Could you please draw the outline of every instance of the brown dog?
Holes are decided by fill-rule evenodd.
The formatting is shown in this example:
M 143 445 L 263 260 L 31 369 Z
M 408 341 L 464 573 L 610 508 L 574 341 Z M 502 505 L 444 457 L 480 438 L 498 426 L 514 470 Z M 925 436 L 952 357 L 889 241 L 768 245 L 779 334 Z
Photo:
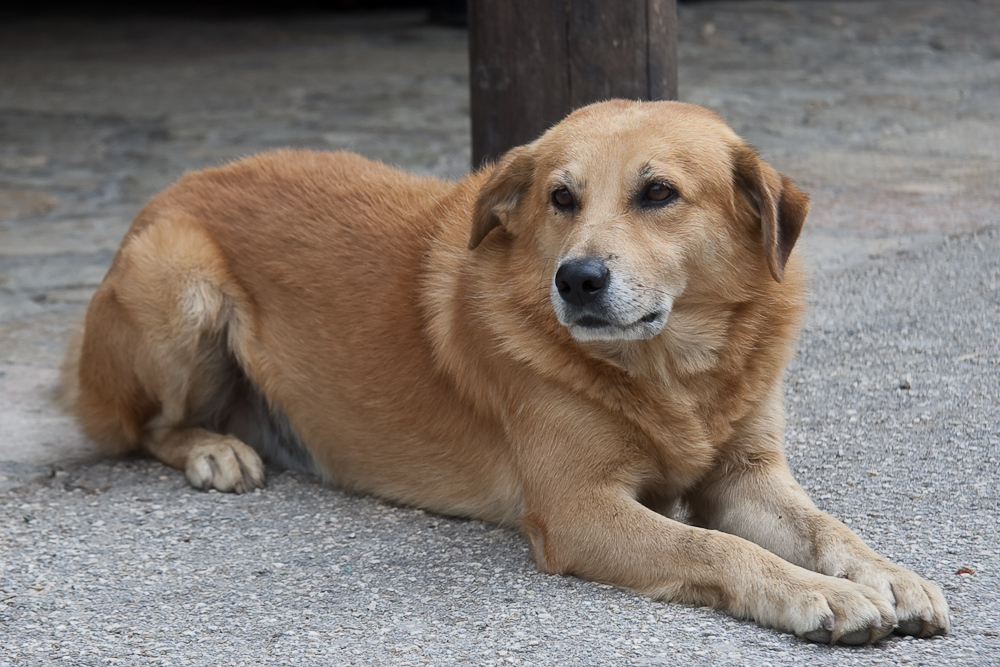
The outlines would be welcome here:
M 715 115 L 691 104 L 612 101 L 580 109 L 535 141 L 458 183 L 417 178 L 349 154 L 278 151 L 189 175 L 151 201 L 138 216 L 88 310 L 84 332 L 67 355 L 66 386 L 85 431 L 113 454 L 141 450 L 178 469 L 197 487 L 241 492 L 263 485 L 262 459 L 319 474 L 346 487 L 436 511 L 519 525 L 530 541 L 539 569 L 622 585 L 658 598 L 716 607 L 813 640 L 866 644 L 894 630 L 923 637 L 949 630 L 948 608 L 938 588 L 876 554 L 839 522 L 817 509 L 793 479 L 784 461 L 782 376 L 803 312 L 803 281 L 793 248 L 808 209 L 807 196 L 766 164 Z M 669 518 L 680 507 L 694 526 Z

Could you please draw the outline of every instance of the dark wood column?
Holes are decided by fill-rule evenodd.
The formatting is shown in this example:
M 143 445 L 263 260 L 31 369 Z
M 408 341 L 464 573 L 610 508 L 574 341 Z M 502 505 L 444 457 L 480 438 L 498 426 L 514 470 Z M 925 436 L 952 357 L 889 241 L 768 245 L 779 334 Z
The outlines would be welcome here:
M 616 97 L 635 99 L 675 99 L 677 94 L 676 57 L 676 0 L 469 0 L 469 34 L 473 167 L 496 158 L 513 146 L 529 142 L 574 109 L 595 101 Z

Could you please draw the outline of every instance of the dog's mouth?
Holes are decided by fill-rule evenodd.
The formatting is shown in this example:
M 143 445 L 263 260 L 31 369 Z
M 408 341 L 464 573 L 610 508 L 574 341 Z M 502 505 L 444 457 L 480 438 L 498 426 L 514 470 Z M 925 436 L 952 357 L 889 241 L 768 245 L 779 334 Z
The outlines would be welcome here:
M 648 313 L 639 319 L 627 324 L 620 323 L 590 314 L 584 315 L 566 324 L 573 338 L 581 341 L 644 340 L 653 338 L 661 331 L 665 323 L 668 310 L 656 310 Z
M 644 324 L 652 324 L 662 317 L 662 311 L 653 311 L 631 324 L 627 325 L 623 325 L 590 315 L 586 315 L 576 320 L 574 325 L 589 329 L 612 328 L 629 329 Z

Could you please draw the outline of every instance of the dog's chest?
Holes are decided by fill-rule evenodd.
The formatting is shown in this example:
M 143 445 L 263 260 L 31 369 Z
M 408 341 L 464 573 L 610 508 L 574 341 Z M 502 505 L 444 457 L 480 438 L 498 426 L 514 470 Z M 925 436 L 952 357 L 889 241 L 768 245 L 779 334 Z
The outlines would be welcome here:
M 629 450 L 634 453 L 633 463 L 640 478 L 652 480 L 658 486 L 680 493 L 695 484 L 715 462 L 719 432 L 707 424 L 686 393 L 653 392 L 647 391 L 628 391 L 616 406 L 627 423 Z
M 680 377 L 666 369 L 657 377 L 630 377 L 621 385 L 616 407 L 629 422 L 636 439 L 638 451 L 648 475 L 680 494 L 695 484 L 717 464 L 720 453 L 726 451 L 741 437 L 753 415 L 760 411 L 774 390 L 767 377 L 744 368 L 723 369 L 716 367 L 715 372 Z

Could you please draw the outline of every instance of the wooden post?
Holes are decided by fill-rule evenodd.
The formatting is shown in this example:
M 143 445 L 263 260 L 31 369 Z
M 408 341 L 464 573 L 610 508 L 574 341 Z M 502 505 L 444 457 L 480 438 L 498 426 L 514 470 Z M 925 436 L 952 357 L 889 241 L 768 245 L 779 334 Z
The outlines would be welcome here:
M 616 97 L 635 99 L 675 99 L 677 95 L 676 56 L 676 0 L 469 0 L 469 40 L 473 165 L 477 169 L 483 162 L 496 159 L 512 146 L 530 142 L 574 109 L 595 101 Z

